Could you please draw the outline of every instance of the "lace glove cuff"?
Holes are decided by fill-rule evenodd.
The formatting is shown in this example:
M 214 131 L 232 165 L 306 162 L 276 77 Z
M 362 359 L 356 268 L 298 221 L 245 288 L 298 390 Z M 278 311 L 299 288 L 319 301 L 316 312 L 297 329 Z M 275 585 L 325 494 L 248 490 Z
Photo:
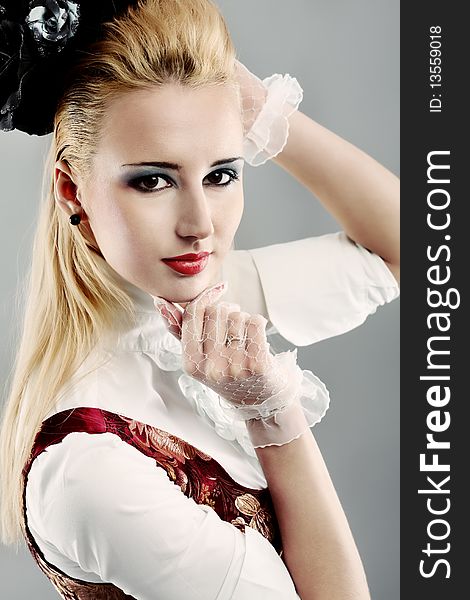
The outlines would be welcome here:
M 329 393 L 324 383 L 309 370 L 302 370 L 297 363 L 297 349 L 277 354 L 273 356 L 276 371 L 285 373 L 285 384 L 278 393 L 257 404 L 234 404 L 226 401 L 223 397 L 219 397 L 220 404 L 224 412 L 234 421 L 245 421 L 251 442 L 254 448 L 272 445 L 283 445 L 297 438 L 305 431 L 321 420 L 329 407 L 330 399 Z
M 180 376 L 178 382 L 183 393 L 196 408 L 197 412 L 211 423 L 218 435 L 227 440 L 236 440 L 248 455 L 256 457 L 254 448 L 272 445 L 283 445 L 297 438 L 305 431 L 321 420 L 329 407 L 330 399 L 328 390 L 318 377 L 308 370 L 303 370 L 301 383 L 298 395 L 283 409 L 264 419 L 259 415 L 259 419 L 254 418 L 243 420 L 234 418 L 237 409 L 231 405 L 221 396 L 192 377 L 184 373 Z
M 243 145 L 243 152 L 246 162 L 255 167 L 263 164 L 281 152 L 287 143 L 289 131 L 288 117 L 298 109 L 299 105 L 303 98 L 303 90 L 296 78 L 289 75 L 274 74 L 261 80 L 249 71 L 242 63 L 238 63 L 240 90 L 242 97 L 243 115 L 245 134 Z
M 300 392 L 288 406 L 275 412 L 272 416 L 265 418 L 253 418 L 246 421 L 246 426 L 253 448 L 259 448 L 274 445 L 279 446 L 289 443 L 298 437 L 322 419 L 329 407 L 330 400 L 329 393 L 324 383 L 309 370 L 303 370 L 303 377 Z

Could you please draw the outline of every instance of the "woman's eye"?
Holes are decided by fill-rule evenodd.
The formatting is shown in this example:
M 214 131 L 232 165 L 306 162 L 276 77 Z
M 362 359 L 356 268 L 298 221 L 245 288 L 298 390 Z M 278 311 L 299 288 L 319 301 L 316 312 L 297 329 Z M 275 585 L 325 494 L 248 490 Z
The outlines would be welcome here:
M 130 186 L 144 193 L 158 192 L 163 190 L 172 185 L 171 180 L 164 176 L 154 174 L 156 175 L 150 175 L 140 176 L 130 181 Z M 209 180 L 209 184 L 218 187 L 225 187 L 229 185 L 234 181 L 239 179 L 239 175 L 236 171 L 228 170 L 222 170 L 214 171 L 205 177 Z M 158 185 L 159 181 L 167 185 Z
M 166 186 L 156 186 L 159 180 L 168 184 L 168 181 L 160 175 L 148 175 L 146 176 L 138 177 L 131 182 L 132 187 L 133 187 L 144 192 L 153 192 L 165 189 Z
M 234 181 L 238 179 L 238 174 L 236 171 L 228 170 L 217 170 L 208 175 L 207 178 L 212 178 L 212 183 L 217 186 L 226 186 L 230 184 Z M 224 176 L 228 179 L 223 180 Z

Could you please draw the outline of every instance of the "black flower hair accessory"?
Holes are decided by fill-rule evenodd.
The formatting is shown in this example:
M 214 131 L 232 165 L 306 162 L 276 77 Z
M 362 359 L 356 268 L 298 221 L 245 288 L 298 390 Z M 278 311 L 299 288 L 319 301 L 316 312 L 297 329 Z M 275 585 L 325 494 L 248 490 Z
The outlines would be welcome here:
M 69 39 L 74 36 L 78 26 L 80 14 L 79 5 L 75 2 L 67 0 L 36 0 L 31 3 L 30 7 L 30 11 L 26 17 L 25 22 L 32 32 L 40 55 L 45 56 L 51 52 L 60 52 L 66 44 Z
M 45 135 L 53 131 L 53 121 L 58 102 L 63 91 L 67 73 L 86 47 L 99 38 L 103 23 L 112 19 L 131 5 L 135 5 L 138 0 L 0 0 L 0 130 L 9 131 L 16 129 L 32 135 Z

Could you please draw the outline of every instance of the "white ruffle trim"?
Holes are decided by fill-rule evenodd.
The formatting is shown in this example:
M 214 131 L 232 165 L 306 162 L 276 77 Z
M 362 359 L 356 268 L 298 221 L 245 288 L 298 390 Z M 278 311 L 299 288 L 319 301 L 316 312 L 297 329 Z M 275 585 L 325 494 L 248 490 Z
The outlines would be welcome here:
M 266 101 L 259 113 L 251 129 L 246 133 L 243 143 L 243 154 L 246 162 L 255 167 L 265 163 L 283 150 L 287 142 L 289 131 L 288 117 L 298 108 L 303 98 L 303 90 L 296 78 L 288 74 L 282 75 L 276 73 L 262 80 L 267 90 Z
M 309 429 L 323 417 L 329 406 L 329 393 L 323 383 L 310 371 L 303 371 L 299 369 L 304 385 L 308 389 L 302 389 L 288 405 L 268 418 L 254 418 L 246 422 L 247 429 L 254 448 L 266 447 L 274 445 L 278 446 L 286 444 L 296 439 Z M 309 389 L 309 382 L 315 387 L 316 391 Z
M 179 386 L 186 398 L 191 401 L 199 414 L 209 420 L 218 435 L 225 439 L 232 441 L 237 441 L 247 454 L 254 457 L 256 453 L 248 432 L 245 421 L 236 419 L 233 408 L 228 406 L 227 401 L 208 387 L 185 373 L 178 378 Z M 310 428 L 321 420 L 329 408 L 330 400 L 329 393 L 324 383 L 309 370 L 301 370 L 302 376 L 300 382 L 300 387 L 296 399 L 300 404 L 306 419 Z

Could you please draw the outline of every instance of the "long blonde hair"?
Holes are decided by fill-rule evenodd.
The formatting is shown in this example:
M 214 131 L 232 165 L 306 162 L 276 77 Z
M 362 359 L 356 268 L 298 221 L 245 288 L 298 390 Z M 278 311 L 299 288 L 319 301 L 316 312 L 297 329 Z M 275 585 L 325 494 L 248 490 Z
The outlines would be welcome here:
M 4 544 L 18 544 L 25 530 L 22 512 L 23 481 L 22 472 L 43 419 L 55 406 L 58 395 L 106 331 L 111 330 L 114 322 L 131 323 L 134 317 L 133 302 L 119 285 L 115 271 L 105 262 L 99 249 L 82 234 L 81 225 L 73 228 L 55 201 L 53 172 L 55 161 L 64 160 L 79 179 L 85 181 L 90 171 L 102 121 L 109 102 L 124 92 L 157 86 L 171 80 L 193 87 L 235 82 L 235 51 L 225 22 L 216 5 L 210 0 L 139 0 L 136 6 L 127 8 L 125 13 L 104 25 L 100 40 L 92 44 L 71 72 L 69 83 L 56 111 L 53 136 L 44 172 L 42 199 L 33 243 L 31 266 L 17 298 L 23 318 L 20 327 L 21 333 L 0 429 L 0 464 L 1 496 L 0 515 L 1 537 Z

